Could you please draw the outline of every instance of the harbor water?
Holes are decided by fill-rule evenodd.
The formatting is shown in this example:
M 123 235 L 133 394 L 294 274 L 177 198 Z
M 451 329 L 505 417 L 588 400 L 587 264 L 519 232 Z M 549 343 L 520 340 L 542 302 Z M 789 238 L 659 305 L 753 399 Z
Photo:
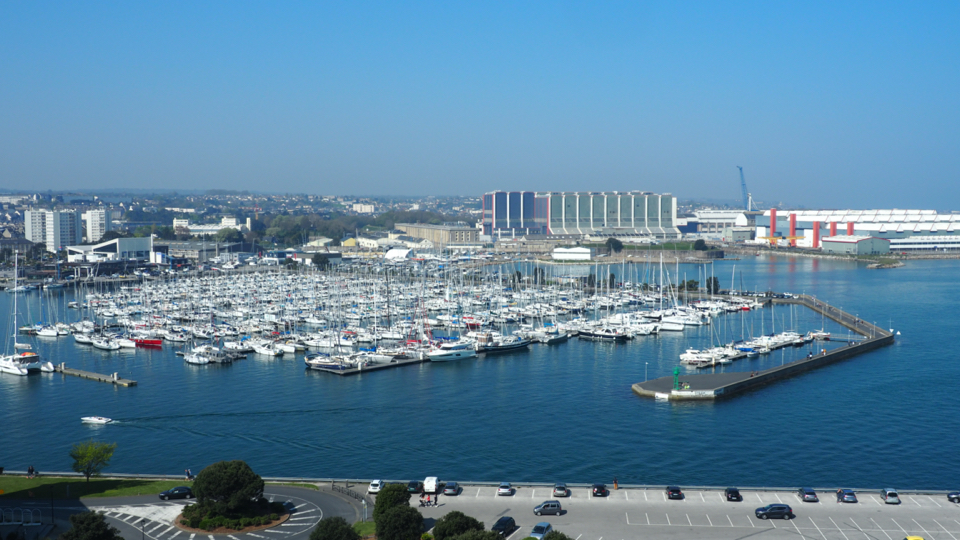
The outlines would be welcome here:
M 555 481 L 694 485 L 882 487 L 956 489 L 960 481 L 952 471 L 958 452 L 960 357 L 950 339 L 956 327 L 958 261 L 917 261 L 895 270 L 867 270 L 863 264 L 820 259 L 767 256 L 713 264 L 722 287 L 809 293 L 867 321 L 901 332 L 894 345 L 729 399 L 712 402 L 658 402 L 633 395 L 631 383 L 672 374 L 681 352 L 751 335 L 788 328 L 803 332 L 824 327 L 835 335 L 848 333 L 802 308 L 786 306 L 720 316 L 710 325 L 618 344 L 575 340 L 554 346 L 534 345 L 528 351 L 447 363 L 429 363 L 343 377 L 304 369 L 302 355 L 273 359 L 253 354 L 230 365 L 188 366 L 168 342 L 161 350 L 138 349 L 106 352 L 74 344 L 72 337 L 31 339 L 43 359 L 98 373 L 117 373 L 139 383 L 129 388 L 52 373 L 19 377 L 0 374 L 0 415 L 4 425 L 0 464 L 7 469 L 70 470 L 70 444 L 90 438 L 119 444 L 108 471 L 175 474 L 226 459 L 244 459 L 259 473 L 267 476 L 410 479 L 431 476 L 464 481 Z M 20 313 L 39 313 L 41 299 L 65 322 L 78 315 L 62 306 L 72 293 L 32 293 L 19 295 Z M 742 360 L 722 369 L 757 370 L 787 361 L 811 350 L 789 348 L 755 360 Z M 11 330 L 11 294 L 0 293 L 4 332 Z M 104 415 L 117 421 L 104 427 L 80 424 L 80 416 Z M 695 265 L 680 265 L 681 278 L 702 280 Z M 605 271 L 638 277 L 640 265 L 624 274 L 619 265 Z

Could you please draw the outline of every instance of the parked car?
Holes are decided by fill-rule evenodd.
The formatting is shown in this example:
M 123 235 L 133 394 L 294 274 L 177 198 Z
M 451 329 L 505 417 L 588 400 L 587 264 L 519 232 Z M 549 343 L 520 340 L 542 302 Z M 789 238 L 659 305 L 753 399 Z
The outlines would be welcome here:
M 854 491 L 850 489 L 838 489 L 837 494 L 837 498 L 838 502 L 853 503 L 857 503 L 858 501 L 856 495 Z
M 550 515 L 562 515 L 562 509 L 561 504 L 557 501 L 545 501 L 534 508 L 534 514 L 538 516 L 545 514 Z
M 190 487 L 184 486 L 178 486 L 162 492 L 158 495 L 161 500 L 178 499 L 186 499 L 193 498 L 194 496 Z
M 801 501 L 806 502 L 819 502 L 818 496 L 815 491 L 811 488 L 799 488 L 797 493 Z
M 425 493 L 434 494 L 438 492 L 439 488 L 439 481 L 438 477 L 426 477 L 423 483 L 423 488 Z
M 497 496 L 508 496 L 513 495 L 513 488 L 509 482 L 502 482 L 499 486 L 497 490 Z
M 729 487 L 725 489 L 725 496 L 727 501 L 735 501 L 742 502 L 743 498 L 738 489 L 734 487 Z
M 954 492 L 949 492 L 947 495 L 948 501 L 958 503 L 960 503 L 960 491 L 956 491 Z
M 407 485 L 408 492 L 413 493 L 423 493 L 423 482 L 415 480 L 414 481 L 410 481 Z
M 885 488 L 880 491 L 880 496 L 883 501 L 887 504 L 901 504 L 898 494 L 896 490 L 892 488 Z
M 367 492 L 371 494 L 376 494 L 384 487 L 385 483 L 381 480 L 377 479 L 378 480 L 374 480 L 369 484 Z
M 553 496 L 558 497 L 565 497 L 570 495 L 569 491 L 567 487 L 564 483 L 556 483 L 553 489 Z
M 530 537 L 538 540 L 542 540 L 544 536 L 553 531 L 551 524 L 546 522 L 540 522 L 535 525 L 531 531 Z
M 789 505 L 783 504 L 771 504 L 764 507 L 758 508 L 755 511 L 756 517 L 761 519 L 778 518 L 786 519 L 788 520 L 794 517 L 792 510 Z
M 684 496 L 681 490 L 678 486 L 666 486 L 666 492 L 667 498 L 671 500 L 683 500 Z
M 504 516 L 497 520 L 497 522 L 491 527 L 491 531 L 499 533 L 501 537 L 508 537 L 516 528 L 516 522 L 512 517 Z
M 447 482 L 444 487 L 443 491 L 443 495 L 459 495 L 461 488 L 457 482 Z
M 592 487 L 592 495 L 602 497 L 609 495 L 609 492 L 605 485 L 606 484 L 594 484 Z

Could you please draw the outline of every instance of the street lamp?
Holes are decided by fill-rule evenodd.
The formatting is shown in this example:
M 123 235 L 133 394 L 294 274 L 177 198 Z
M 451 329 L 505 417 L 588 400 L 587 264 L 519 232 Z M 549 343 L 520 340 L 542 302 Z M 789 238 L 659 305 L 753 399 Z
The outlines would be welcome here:
M 647 374 L 647 368 L 649 363 L 647 362 L 645 362 L 645 383 L 648 379 Z

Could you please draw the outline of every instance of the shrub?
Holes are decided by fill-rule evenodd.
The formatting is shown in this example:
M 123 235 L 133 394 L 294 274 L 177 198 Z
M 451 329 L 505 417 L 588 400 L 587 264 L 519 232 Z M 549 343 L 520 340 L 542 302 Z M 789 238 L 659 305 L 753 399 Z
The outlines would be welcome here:
M 339 516 L 327 518 L 320 521 L 310 535 L 309 540 L 359 540 L 360 536 L 347 522 L 345 519 Z
M 201 518 L 199 517 L 191 517 L 189 521 L 189 526 L 192 528 L 200 528 Z
M 375 506 L 373 512 L 373 517 L 374 521 L 378 522 L 383 514 L 387 511 L 395 507 L 405 507 L 409 506 L 410 495 L 405 486 L 398 484 L 391 484 L 382 488 L 377 495 Z
M 271 521 L 275 521 L 279 519 L 279 515 L 277 513 L 273 513 L 269 515 Z
M 433 530 L 436 540 L 447 540 L 460 535 L 471 530 L 484 530 L 483 524 L 477 520 L 458 511 L 452 511 L 437 520 Z
M 421 540 L 434 540 L 434 536 L 429 533 L 426 533 L 426 532 L 421 535 Z
M 378 540 L 407 540 L 418 538 L 423 531 L 423 517 L 416 509 L 409 506 L 396 506 L 384 512 L 376 522 L 376 532 Z
M 262 497 L 264 484 L 262 478 L 254 472 L 244 461 L 222 461 L 211 465 L 203 469 L 197 476 L 192 488 L 197 498 L 197 506 L 212 508 L 218 514 L 225 514 L 238 511 L 252 506 L 251 502 L 257 500 Z

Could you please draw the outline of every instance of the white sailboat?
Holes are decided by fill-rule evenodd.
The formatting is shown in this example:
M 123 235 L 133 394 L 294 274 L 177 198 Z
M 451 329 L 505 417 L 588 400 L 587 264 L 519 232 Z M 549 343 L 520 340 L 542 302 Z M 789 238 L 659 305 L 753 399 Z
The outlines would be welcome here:
M 41 363 L 38 355 L 30 350 L 28 344 L 21 344 L 17 343 L 17 292 L 18 288 L 17 284 L 18 272 L 18 252 L 15 253 L 13 326 L 14 354 L 8 355 L 0 356 L 0 372 L 21 376 L 27 375 L 32 371 L 41 371 L 44 367 Z M 23 352 L 17 353 L 17 349 L 28 349 Z

